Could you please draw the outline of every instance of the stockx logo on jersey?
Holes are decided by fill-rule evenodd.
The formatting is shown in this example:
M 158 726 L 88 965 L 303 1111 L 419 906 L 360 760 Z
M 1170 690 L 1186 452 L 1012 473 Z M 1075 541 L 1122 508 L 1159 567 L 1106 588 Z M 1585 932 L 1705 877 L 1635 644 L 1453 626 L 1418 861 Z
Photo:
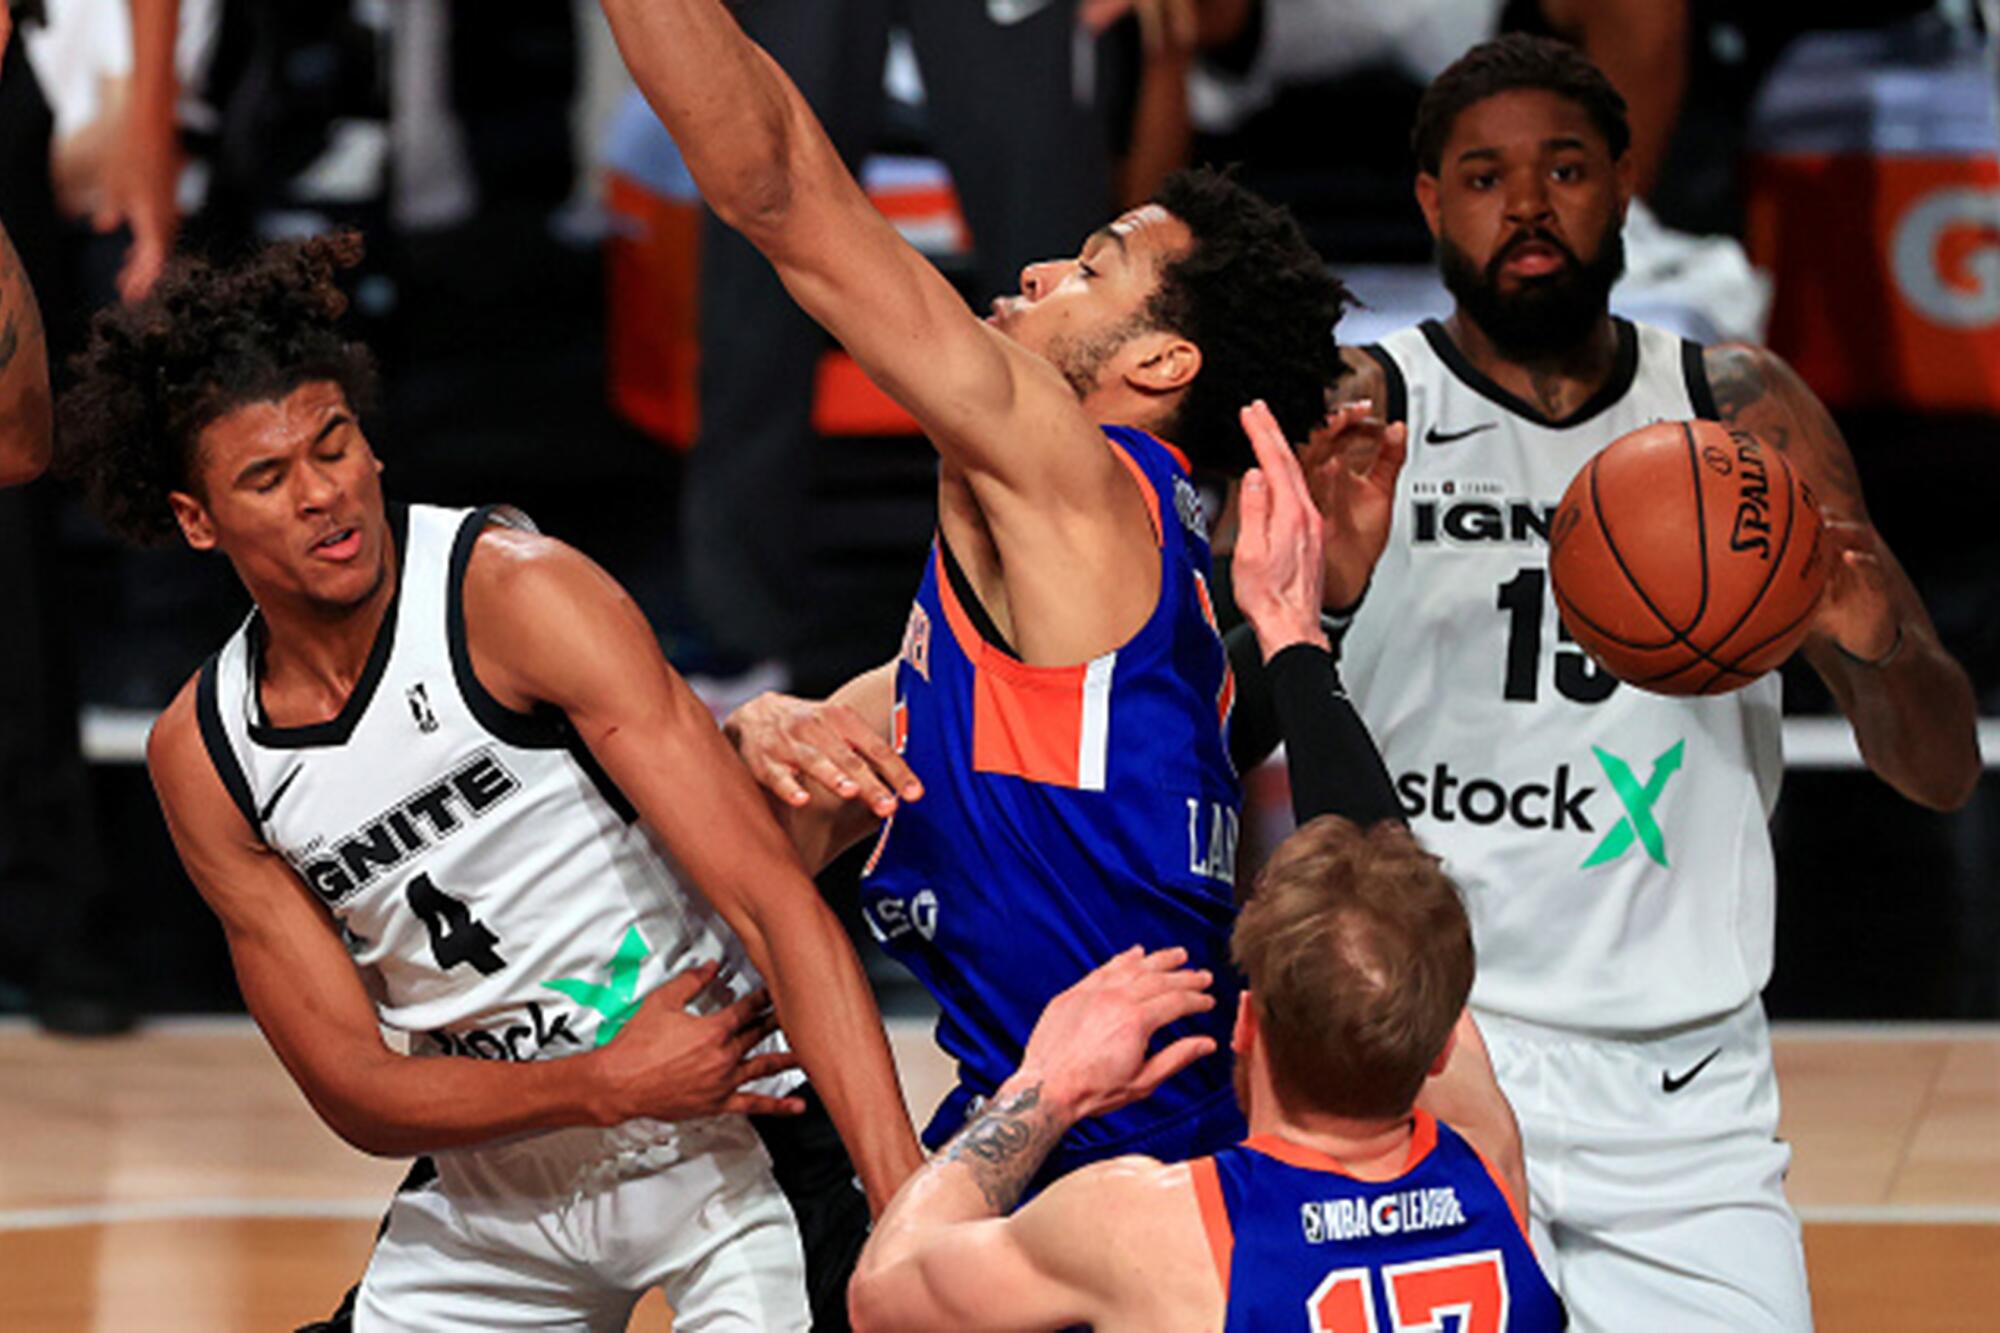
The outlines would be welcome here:
M 1683 764 L 1685 740 L 1677 742 L 1652 760 L 1643 782 L 1630 761 L 1602 746 L 1591 747 L 1608 787 L 1593 785 L 1569 763 L 1559 763 L 1547 779 L 1509 785 L 1484 777 L 1466 778 L 1447 763 L 1437 763 L 1430 772 L 1412 771 L 1401 774 L 1394 783 L 1406 818 L 1428 817 L 1438 823 L 1465 821 L 1479 826 L 1505 822 L 1526 830 L 1597 834 L 1606 816 L 1598 795 L 1607 789 L 1621 811 L 1616 823 L 1605 830 L 1579 868 L 1590 868 L 1623 858 L 1637 845 L 1651 861 L 1665 868 L 1669 863 L 1665 837 L 1655 813 L 1668 785 Z
M 1663 868 L 1669 865 L 1664 836 L 1652 811 L 1672 777 L 1681 767 L 1685 746 L 1685 740 L 1677 742 L 1653 761 L 1650 776 L 1641 785 L 1629 763 L 1598 745 L 1592 749 L 1626 815 L 1605 836 L 1581 866 L 1586 869 L 1622 857 L 1636 842 L 1643 846 L 1648 857 Z
M 636 926 L 631 926 L 605 969 L 606 978 L 603 982 L 582 978 L 562 978 L 542 983 L 545 988 L 556 991 L 578 1004 L 599 1014 L 600 1018 L 594 1045 L 603 1046 L 615 1037 L 638 1008 L 637 986 L 640 969 L 651 952 Z

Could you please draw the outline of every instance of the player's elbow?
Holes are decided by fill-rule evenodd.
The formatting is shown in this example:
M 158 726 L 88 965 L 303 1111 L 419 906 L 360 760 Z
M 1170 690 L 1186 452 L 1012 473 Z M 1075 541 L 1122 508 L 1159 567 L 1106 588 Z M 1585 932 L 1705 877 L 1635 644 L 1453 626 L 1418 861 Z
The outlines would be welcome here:
M 898 1285 L 892 1272 L 864 1264 L 851 1279 L 848 1289 L 848 1305 L 849 1321 L 854 1333 L 896 1333 L 913 1326 L 902 1315 L 902 1302 L 895 1293 Z
M 759 160 L 735 171 L 726 186 L 716 189 L 708 200 L 720 219 L 766 253 L 784 242 L 794 213 L 795 189 L 781 154 Z

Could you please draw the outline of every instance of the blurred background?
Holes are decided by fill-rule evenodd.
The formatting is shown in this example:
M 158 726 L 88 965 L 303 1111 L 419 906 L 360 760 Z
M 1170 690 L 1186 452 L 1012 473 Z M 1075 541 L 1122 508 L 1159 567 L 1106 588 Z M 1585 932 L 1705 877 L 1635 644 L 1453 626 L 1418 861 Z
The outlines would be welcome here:
M 365 423 L 395 499 L 455 504 L 507 500 L 606 565 L 645 607 L 671 657 L 720 711 L 766 687 L 818 694 L 894 653 L 934 518 L 934 456 L 906 418 L 786 302 L 760 261 L 706 218 L 673 145 L 632 91 L 595 5 L 554 0 L 131 0 L 13 0 L 15 30 L 0 77 L 0 211 L 34 275 L 57 354 L 70 350 L 90 309 L 141 289 L 164 238 L 225 259 L 265 239 L 358 227 L 369 257 L 351 283 L 354 327 L 381 359 L 385 394 Z M 794 74 L 885 213 L 980 304 L 1185 162 L 1238 163 L 1249 184 L 1296 209 L 1316 246 L 1367 303 L 1339 331 L 1355 343 L 1449 309 L 1413 199 L 1407 132 L 1423 84 L 1471 44 L 1507 29 L 1551 32 L 1588 49 L 1631 102 L 1642 196 L 1628 227 L 1629 272 L 1613 308 L 1703 340 L 1764 340 L 1792 361 L 1842 422 L 1874 513 L 1980 694 L 1989 764 L 2000 743 L 2000 289 L 2000 163 L 1996 162 L 1994 5 L 1883 0 L 1778 5 L 1732 0 L 987 0 L 988 24 L 956 30 L 921 0 L 742 0 L 739 16 Z M 149 720 L 247 612 L 244 593 L 220 559 L 118 547 L 58 481 L 0 499 L 0 1007 L 65 1033 L 118 1033 L 140 1016 L 240 1010 L 221 936 L 173 857 L 140 761 Z M 1865 771 L 1816 676 L 1788 672 L 1789 775 L 1775 824 L 1781 880 L 1774 1018 L 2000 1019 L 2000 785 L 1989 774 L 1966 811 L 1943 817 L 1906 804 Z M 867 949 L 845 866 L 823 885 Z M 915 988 L 873 954 L 888 1006 L 916 1007 Z M 157 22 L 172 40 L 173 78 L 156 67 Z M 1269 775 L 1254 786 L 1274 819 L 1284 806 Z

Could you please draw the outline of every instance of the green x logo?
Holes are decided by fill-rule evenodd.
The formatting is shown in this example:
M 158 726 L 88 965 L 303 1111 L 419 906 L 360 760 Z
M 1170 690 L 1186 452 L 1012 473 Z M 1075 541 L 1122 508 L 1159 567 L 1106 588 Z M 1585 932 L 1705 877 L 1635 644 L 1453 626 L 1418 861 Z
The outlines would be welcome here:
M 636 991 L 639 969 L 651 951 L 634 925 L 627 932 L 608 966 L 609 985 L 575 978 L 563 978 L 542 983 L 544 987 L 564 995 L 580 1005 L 602 1015 L 595 1040 L 597 1047 L 606 1044 L 619 1032 L 639 1006 Z
M 1588 868 L 1617 859 L 1629 850 L 1635 840 L 1641 843 L 1652 860 L 1663 868 L 1668 866 L 1664 836 L 1652 811 L 1669 780 L 1681 767 L 1685 745 L 1683 739 L 1655 759 L 1651 774 L 1642 787 L 1627 762 L 1598 746 L 1591 747 L 1627 815 L 1600 842 L 1580 868 Z

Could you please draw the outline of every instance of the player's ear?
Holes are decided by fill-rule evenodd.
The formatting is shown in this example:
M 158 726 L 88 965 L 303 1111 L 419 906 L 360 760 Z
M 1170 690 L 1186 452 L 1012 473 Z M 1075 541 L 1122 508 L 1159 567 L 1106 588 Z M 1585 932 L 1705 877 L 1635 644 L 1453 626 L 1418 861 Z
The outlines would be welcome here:
M 1617 183 L 1619 202 L 1619 216 L 1623 218 L 1636 192 L 1636 175 L 1635 154 L 1629 150 L 1615 160 L 1614 170 Z
M 192 494 L 178 491 L 168 493 L 168 501 L 185 540 L 191 548 L 202 551 L 213 550 L 216 544 L 216 535 L 212 520 L 204 504 Z
M 1252 992 L 1246 988 L 1240 994 L 1231 1040 L 1231 1051 L 1238 1061 L 1246 1060 L 1258 1039 L 1258 1030 Z
M 1429 172 L 1420 172 L 1416 177 L 1414 189 L 1416 201 L 1424 217 L 1427 226 L 1434 239 L 1439 235 L 1439 213 L 1438 178 Z
M 1170 393 L 1187 388 L 1199 372 L 1202 362 L 1201 350 L 1188 338 L 1169 332 L 1160 331 L 1141 335 L 1130 343 L 1122 374 L 1130 386 L 1150 396 Z

